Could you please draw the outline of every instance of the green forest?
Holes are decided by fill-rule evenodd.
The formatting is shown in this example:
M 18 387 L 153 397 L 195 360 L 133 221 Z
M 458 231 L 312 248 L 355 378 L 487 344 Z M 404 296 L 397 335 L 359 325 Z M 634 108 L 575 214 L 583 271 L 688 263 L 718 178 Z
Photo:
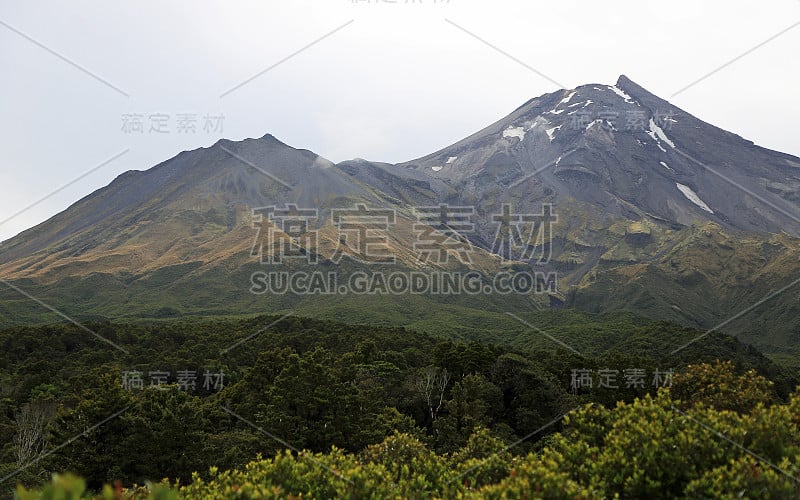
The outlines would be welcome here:
M 455 341 L 394 327 L 351 325 L 291 316 L 155 321 L 147 323 L 91 322 L 82 328 L 68 324 L 10 328 L 0 332 L 0 494 L 4 498 L 611 498 L 796 498 L 800 493 L 800 422 L 800 397 L 796 375 L 730 336 L 687 329 L 670 323 L 641 321 L 628 315 L 581 316 L 580 329 L 605 342 L 603 346 L 581 344 L 574 316 L 549 315 L 548 330 L 577 349 L 567 349 L 554 342 L 545 350 L 541 332 L 533 330 L 503 345 Z M 701 338 L 673 355 L 669 347 L 679 340 Z

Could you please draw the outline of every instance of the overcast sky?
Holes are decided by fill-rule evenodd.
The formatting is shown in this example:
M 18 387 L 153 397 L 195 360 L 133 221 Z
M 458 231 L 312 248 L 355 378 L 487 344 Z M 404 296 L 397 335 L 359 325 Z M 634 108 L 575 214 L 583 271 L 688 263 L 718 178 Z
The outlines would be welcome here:
M 6 219 L 81 176 L 85 177 L 0 226 L 1 241 L 54 215 L 127 170 L 144 170 L 185 150 L 208 146 L 222 137 L 238 140 L 270 133 L 293 147 L 309 149 L 335 162 L 358 157 L 397 163 L 426 154 L 456 141 L 497 120 L 531 98 L 561 88 L 590 83 L 614 83 L 620 73 L 685 110 L 766 147 L 800 155 L 797 120 L 800 115 L 798 52 L 800 45 L 800 0 L 742 1 L 480 1 L 276 0 L 256 2 L 98 1 L 45 2 L 0 0 L 0 83 L 2 158 L 0 173 L 0 220 Z M 733 60 L 728 65 L 682 92 L 677 91 Z

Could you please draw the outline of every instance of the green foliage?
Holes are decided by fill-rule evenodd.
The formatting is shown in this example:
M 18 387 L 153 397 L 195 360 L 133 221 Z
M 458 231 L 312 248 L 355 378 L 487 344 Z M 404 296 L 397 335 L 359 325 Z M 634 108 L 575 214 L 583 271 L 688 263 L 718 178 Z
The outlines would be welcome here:
M 334 447 L 326 452 L 281 452 L 272 458 L 258 458 L 243 467 L 224 471 L 212 466 L 207 475 L 194 474 L 188 484 L 164 483 L 125 490 L 106 488 L 93 498 L 192 498 L 213 499 L 242 498 L 493 498 L 575 499 L 602 498 L 762 498 L 773 499 L 796 498 L 800 493 L 800 391 L 785 403 L 773 401 L 770 386 L 747 372 L 736 374 L 732 364 L 694 365 L 681 376 L 699 390 L 691 403 L 677 399 L 669 389 L 609 408 L 589 403 L 565 416 L 563 430 L 544 439 L 541 451 L 521 455 L 518 447 L 509 448 L 483 427 L 475 428 L 462 447 L 451 453 L 437 453 L 417 437 L 398 432 L 355 453 Z M 71 476 L 58 476 L 37 493 L 18 488 L 18 498 L 89 498 L 83 482 Z M 747 396 L 725 409 L 713 408 L 731 388 L 746 388 Z M 465 393 L 477 394 L 486 381 L 476 376 L 461 381 Z
M 792 458 L 786 457 L 775 468 L 765 464 L 751 457 L 745 457 L 733 459 L 727 464 L 713 469 L 706 472 L 700 477 L 691 481 L 687 486 L 685 492 L 688 498 L 709 498 L 732 499 L 746 498 L 761 499 L 781 499 L 796 498 L 798 494 L 797 476 L 786 472 L 796 468 L 796 464 L 800 463 L 800 455 Z
M 146 324 L 90 323 L 92 330 L 129 350 L 126 354 L 69 324 L 0 331 L 0 438 L 0 478 L 24 468 L 0 487 L 10 495 L 13 481 L 29 487 L 41 484 L 55 473 L 72 472 L 84 479 L 87 495 L 101 495 L 107 483 L 127 487 L 126 495 L 153 496 L 157 487 L 133 487 L 169 477 L 171 495 L 182 487 L 224 497 L 236 488 L 254 495 L 450 497 L 530 491 L 558 497 L 558 490 L 575 496 L 683 494 L 690 483 L 703 492 L 731 471 L 741 455 L 688 417 L 721 425 L 745 446 L 753 446 L 776 460 L 793 460 L 800 404 L 777 388 L 793 380 L 765 358 L 728 338 L 705 337 L 702 352 L 688 348 L 678 357 L 666 357 L 643 340 L 636 350 L 611 349 L 600 357 L 585 357 L 567 351 L 519 350 L 475 342 L 445 341 L 398 328 L 344 324 L 290 317 L 270 326 L 277 318 L 157 322 Z M 672 393 L 657 395 L 652 387 L 570 391 L 571 370 L 635 367 L 679 368 Z M 226 374 L 224 390 L 181 391 L 175 384 L 132 391 L 121 386 L 121 371 L 222 369 Z M 38 441 L 49 452 L 28 464 L 15 463 L 20 409 L 53 408 Z M 599 336 L 623 323 L 586 323 L 579 323 Z M 654 338 L 672 334 L 675 326 L 647 324 Z M 722 353 L 731 363 L 701 364 L 711 353 Z M 61 476 L 51 488 L 75 487 Z M 579 405 L 580 409 L 561 422 L 558 417 Z M 662 447 L 669 452 L 648 454 L 644 451 Z
M 86 491 L 86 484 L 84 480 L 72 475 L 55 475 L 51 483 L 46 485 L 39 491 L 28 491 L 22 486 L 18 487 L 17 495 L 20 500 L 75 500 L 88 498 Z
M 170 488 L 168 484 L 148 485 L 144 487 L 125 490 L 119 485 L 113 488 L 106 484 L 99 494 L 93 494 L 87 488 L 84 480 L 71 474 L 60 475 L 55 473 L 51 481 L 38 490 L 29 490 L 22 486 L 17 487 L 15 498 L 21 500 L 121 500 L 135 499 L 148 500 L 177 500 L 181 497 L 178 492 Z
M 748 412 L 760 404 L 766 404 L 774 401 L 776 397 L 774 393 L 773 383 L 751 369 L 747 371 L 742 375 L 737 375 L 733 363 L 729 361 L 717 361 L 713 364 L 689 365 L 686 370 L 675 377 L 671 392 L 678 399 L 689 406 L 702 402 L 718 410 L 727 410 Z

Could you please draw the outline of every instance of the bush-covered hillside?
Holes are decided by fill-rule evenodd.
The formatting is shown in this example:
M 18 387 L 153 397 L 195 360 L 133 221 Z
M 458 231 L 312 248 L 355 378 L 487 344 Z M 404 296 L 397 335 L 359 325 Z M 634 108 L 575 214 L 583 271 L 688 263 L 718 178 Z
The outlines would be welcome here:
M 563 418 L 563 430 L 544 439 L 540 450 L 526 454 L 491 435 L 485 428 L 477 427 L 461 447 L 449 453 L 436 453 L 418 435 L 398 432 L 355 453 L 335 448 L 325 453 L 284 451 L 271 458 L 260 458 L 239 469 L 223 471 L 213 466 L 207 475 L 195 474 L 187 485 L 169 482 L 130 489 L 106 486 L 97 498 L 211 499 L 242 498 L 604 498 L 719 498 L 788 499 L 800 496 L 800 394 L 794 394 L 788 403 L 775 403 L 769 381 L 751 371 L 736 376 L 732 363 L 693 365 L 675 377 L 674 387 L 608 408 L 595 404 L 584 405 Z M 55 498 L 89 498 L 84 481 L 71 476 L 58 476 L 41 490 L 31 492 L 20 487 L 17 493 L 20 499 Z
M 747 441 L 754 435 L 746 418 L 716 411 L 723 410 L 778 419 L 798 405 L 785 403 L 797 381 L 757 352 L 728 337 L 711 334 L 669 358 L 652 338 L 638 333 L 638 349 L 610 349 L 600 356 L 583 356 L 566 349 L 525 351 L 478 343 L 451 342 L 396 328 L 350 325 L 291 317 L 264 317 L 244 320 L 174 321 L 144 325 L 97 323 L 87 325 L 97 336 L 68 324 L 0 331 L 0 492 L 10 497 L 17 483 L 34 488 L 49 481 L 53 473 L 71 473 L 81 477 L 87 491 L 100 493 L 105 484 L 121 489 L 169 478 L 174 492 L 176 481 L 188 487 L 181 494 L 203 497 L 250 484 L 276 493 L 323 497 L 338 494 L 449 496 L 482 489 L 485 494 L 524 486 L 545 468 L 569 478 L 589 495 L 646 487 L 618 485 L 652 471 L 638 471 L 639 460 L 662 461 L 660 457 L 642 457 L 630 465 L 627 457 L 608 456 L 596 479 L 582 475 L 581 467 L 598 467 L 609 448 L 617 421 L 646 428 L 652 415 L 669 418 L 669 432 L 682 437 L 693 424 L 687 414 L 697 415 L 696 420 L 737 430 Z M 667 491 L 677 492 L 733 456 L 721 448 L 685 471 Z M 794 428 L 776 419 L 775 432 L 784 437 L 768 451 L 779 463 L 792 443 Z M 617 322 L 607 325 L 600 318 L 591 327 L 596 336 L 621 337 Z M 511 451 L 499 455 L 456 480 L 457 474 L 509 445 Z M 656 395 L 670 370 L 676 374 L 671 394 Z M 681 377 L 690 363 L 730 358 L 730 365 L 700 365 Z M 664 324 L 658 335 L 703 334 Z M 80 486 L 78 480 L 61 476 L 47 488 Z M 620 450 L 643 452 L 650 448 L 636 442 L 619 442 Z M 619 469 L 620 480 L 606 476 L 623 462 L 633 469 Z

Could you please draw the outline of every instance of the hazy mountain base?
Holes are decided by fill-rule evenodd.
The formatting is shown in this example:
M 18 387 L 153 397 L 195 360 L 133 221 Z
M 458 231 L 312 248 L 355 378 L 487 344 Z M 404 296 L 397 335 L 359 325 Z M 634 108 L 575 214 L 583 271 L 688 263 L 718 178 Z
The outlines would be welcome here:
M 794 286 L 800 274 L 800 240 L 785 234 L 771 235 L 746 234 L 723 229 L 715 223 L 707 223 L 702 226 L 693 226 L 676 231 L 653 230 L 648 238 L 654 248 L 647 249 L 623 240 L 606 250 L 591 270 L 580 276 L 574 288 L 569 288 L 567 305 L 591 312 L 622 310 L 632 311 L 648 317 L 669 320 L 692 327 L 710 329 L 724 323 L 720 330 L 734 335 L 770 354 L 796 356 L 800 345 L 800 315 L 797 311 L 800 295 L 800 286 Z M 591 250 L 583 249 L 576 257 L 586 255 Z
M 512 313 L 529 320 L 533 325 L 555 335 L 561 326 L 582 317 L 577 311 L 560 313 L 566 320 L 540 322 L 553 303 L 590 311 L 631 311 L 645 317 L 670 320 L 694 328 L 711 328 L 747 309 L 800 275 L 800 266 L 794 257 L 797 250 L 795 238 L 775 236 L 768 240 L 734 238 L 711 225 L 704 228 L 688 228 L 671 236 L 660 257 L 644 263 L 605 259 L 576 272 L 582 255 L 564 250 L 547 266 L 532 269 L 559 273 L 558 293 L 451 295 L 337 295 L 251 294 L 251 274 L 266 270 L 259 264 L 205 266 L 198 262 L 160 268 L 142 275 L 111 275 L 99 273 L 42 284 L 32 279 L 14 280 L 10 283 L 79 321 L 108 318 L 130 321 L 177 317 L 197 317 L 289 313 L 344 322 L 400 326 L 448 338 L 520 345 L 515 339 L 529 329 L 505 313 Z M 800 315 L 796 314 L 800 286 L 783 292 L 722 327 L 722 331 L 734 334 L 746 342 L 752 343 L 784 364 L 796 366 L 800 347 Z M 0 325 L 45 324 L 62 318 L 14 290 L 0 284 Z M 364 270 L 375 273 L 378 269 L 347 265 L 324 265 L 303 267 L 289 266 L 283 270 L 336 272 L 341 276 Z M 588 343 L 614 342 L 600 338 L 570 346 L 582 352 Z M 546 347 L 550 341 L 543 337 L 536 347 Z M 620 255 L 619 245 L 605 252 Z M 680 343 L 667 341 L 664 346 L 680 347 Z M 569 252 L 576 261 L 564 263 Z M 386 273 L 396 272 L 398 268 L 385 267 Z M 399 268 L 401 272 L 418 271 L 411 268 Z M 468 267 L 450 271 L 470 272 Z M 625 327 L 639 327 L 634 320 Z
M 414 236 L 409 220 L 401 217 L 400 229 L 388 241 L 399 258 L 395 266 L 362 265 L 346 259 L 335 265 L 329 259 L 335 248 L 330 228 L 322 232 L 320 264 L 261 265 L 251 251 L 258 230 L 243 224 L 215 240 L 180 250 L 172 249 L 136 272 L 130 264 L 140 248 L 150 248 L 164 235 L 144 233 L 113 251 L 102 246 L 72 257 L 69 250 L 53 249 L 4 266 L 5 280 L 77 320 L 106 318 L 132 320 L 161 317 L 246 315 L 281 312 L 346 322 L 396 325 L 454 338 L 496 341 L 515 336 L 521 325 L 503 313 L 519 314 L 556 307 L 571 307 L 592 312 L 629 311 L 654 319 L 664 319 L 695 328 L 712 328 L 725 321 L 722 331 L 736 335 L 786 364 L 795 364 L 800 350 L 800 316 L 797 312 L 800 286 L 789 288 L 731 322 L 726 321 L 800 277 L 800 240 L 788 235 L 763 235 L 727 230 L 715 223 L 679 228 L 657 220 L 623 221 L 592 212 L 589 206 L 574 204 L 560 207 L 560 220 L 553 228 L 552 246 L 538 249 L 551 255 L 545 265 L 507 263 L 476 247 L 469 267 L 452 258 L 447 265 L 426 266 L 417 261 L 413 249 Z M 336 273 L 343 284 L 353 273 L 481 273 L 488 282 L 499 273 L 539 273 L 556 277 L 541 293 L 424 295 L 408 294 L 252 294 L 252 273 L 271 272 Z M 48 323 L 59 320 L 59 316 L 7 286 L 0 285 L 0 326 Z M 203 221 L 180 231 L 201 235 L 213 230 Z M 112 264 L 113 272 L 101 272 Z

